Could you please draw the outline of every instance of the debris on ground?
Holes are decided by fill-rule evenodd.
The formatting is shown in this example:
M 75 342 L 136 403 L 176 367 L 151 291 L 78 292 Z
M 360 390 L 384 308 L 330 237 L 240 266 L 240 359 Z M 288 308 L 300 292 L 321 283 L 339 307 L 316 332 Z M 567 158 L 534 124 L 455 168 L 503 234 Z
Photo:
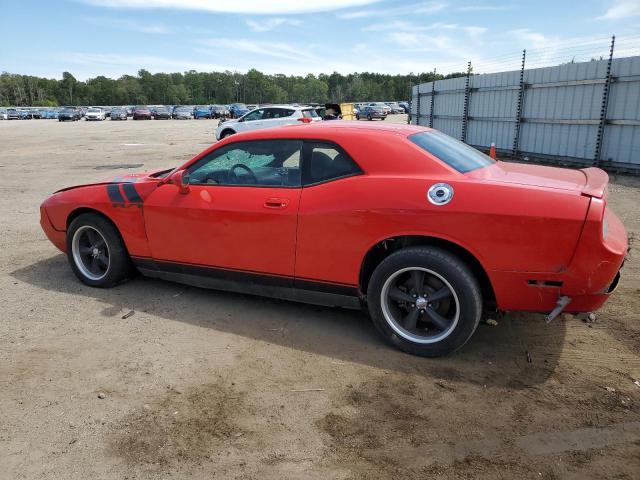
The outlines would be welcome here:
M 102 392 L 99 392 L 98 395 L 97 395 L 99 399 L 104 399 L 106 398 L 106 394 Z
M 133 310 L 131 310 L 120 318 L 125 319 L 129 318 L 135 314 L 135 311 Z
M 607 386 L 604 387 L 606 391 L 610 393 L 614 393 L 616 392 L 615 388 Z
M 634 380 L 633 384 L 634 383 L 637 387 L 640 387 L 640 380 Z
M 310 388 L 308 389 L 294 389 L 289 391 L 292 392 L 299 393 L 306 392 L 321 392 L 326 390 L 323 388 Z
M 485 323 L 490 326 L 498 326 L 498 324 L 497 320 L 489 318 L 489 319 L 486 320 Z
M 525 355 L 526 353 L 527 363 L 532 364 L 532 358 L 528 350 L 527 352 L 526 350 Z

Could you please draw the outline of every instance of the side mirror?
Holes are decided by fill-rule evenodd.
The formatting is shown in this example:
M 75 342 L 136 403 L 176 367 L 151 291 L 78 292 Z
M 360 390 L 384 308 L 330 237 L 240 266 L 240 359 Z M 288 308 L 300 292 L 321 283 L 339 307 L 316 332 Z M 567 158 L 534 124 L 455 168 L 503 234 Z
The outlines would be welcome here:
M 189 193 L 190 189 L 189 184 L 189 174 L 183 170 L 176 171 L 171 177 L 171 182 L 178 187 L 180 193 L 185 194 Z

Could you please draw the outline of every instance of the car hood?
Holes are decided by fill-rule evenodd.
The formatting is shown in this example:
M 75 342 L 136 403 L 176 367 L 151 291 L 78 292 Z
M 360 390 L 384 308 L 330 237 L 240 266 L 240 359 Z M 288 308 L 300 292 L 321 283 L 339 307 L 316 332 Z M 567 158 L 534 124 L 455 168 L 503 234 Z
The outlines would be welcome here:
M 146 181 L 159 181 L 159 178 L 153 178 L 156 174 L 167 171 L 167 168 L 150 172 L 143 172 L 122 174 L 114 176 L 113 175 L 94 182 L 67 187 L 59 190 L 53 193 L 62 192 L 78 188 L 118 183 L 135 183 L 143 180 Z
M 600 198 L 605 194 L 609 176 L 602 170 L 597 168 L 573 169 L 514 163 L 498 161 L 490 166 L 470 172 L 466 175 L 473 178 L 494 183 L 504 183 L 563 190 Z

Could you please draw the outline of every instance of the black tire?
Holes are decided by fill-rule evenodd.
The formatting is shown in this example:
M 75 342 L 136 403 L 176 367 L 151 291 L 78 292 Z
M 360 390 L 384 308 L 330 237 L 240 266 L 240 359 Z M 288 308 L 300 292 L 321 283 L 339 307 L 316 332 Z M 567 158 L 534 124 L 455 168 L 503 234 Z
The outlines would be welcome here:
M 355 118 L 357 119 L 355 120 L 360 120 L 360 118 L 359 114 L 356 114 Z
M 226 130 L 222 133 L 221 138 L 222 139 L 226 138 L 228 137 L 234 134 L 235 134 L 235 132 L 231 130 Z
M 478 326 L 482 310 L 481 290 L 476 279 L 468 267 L 458 258 L 445 250 L 435 247 L 412 247 L 395 252 L 381 262 L 375 270 L 370 280 L 367 291 L 367 298 L 369 313 L 377 329 L 388 342 L 407 353 L 427 357 L 436 357 L 446 355 L 463 346 L 470 338 Z M 422 294 L 411 304 L 405 300 L 398 302 L 388 293 L 392 291 L 399 292 L 402 296 L 416 297 L 415 291 L 407 288 L 406 284 L 413 284 L 414 270 L 419 275 L 422 271 Z M 452 291 L 450 295 L 428 303 L 429 296 L 444 290 Z M 431 323 L 432 314 L 437 316 L 434 320 L 450 322 L 440 332 L 436 323 Z M 408 321 L 414 313 L 413 327 L 405 328 L 406 323 L 401 326 L 397 320 Z M 400 282 L 404 277 L 409 279 L 398 288 L 394 282 Z M 419 307 L 418 300 L 424 309 Z
M 369 113 L 367 116 L 367 120 L 370 121 L 374 120 L 373 119 L 371 115 Z
M 80 215 L 72 221 L 67 231 L 66 241 L 67 257 L 73 271 L 80 281 L 92 287 L 107 288 L 129 279 L 133 271 L 131 260 L 119 232 L 109 220 L 99 214 L 91 213 L 86 213 Z M 90 249 L 99 243 L 101 257 L 107 256 L 106 268 L 102 262 L 97 268 L 105 268 L 104 274 L 97 273 L 94 278 L 90 278 L 91 273 L 90 268 L 79 255 L 91 256 L 91 254 L 82 254 L 81 248 Z M 102 238 L 95 245 L 82 247 L 74 248 L 74 238 L 78 233 L 78 242 L 82 241 L 84 232 L 98 233 Z M 82 266 L 77 263 L 82 261 Z

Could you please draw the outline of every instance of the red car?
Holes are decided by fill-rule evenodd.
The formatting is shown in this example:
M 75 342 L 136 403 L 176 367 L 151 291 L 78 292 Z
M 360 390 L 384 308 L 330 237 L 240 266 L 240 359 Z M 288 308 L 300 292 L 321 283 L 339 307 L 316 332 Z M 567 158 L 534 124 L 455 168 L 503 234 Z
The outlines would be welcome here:
M 81 281 L 94 287 L 109 287 L 126 280 L 136 269 L 144 275 L 199 286 L 326 305 L 359 308 L 366 305 L 376 327 L 387 340 L 407 352 L 427 356 L 443 355 L 462 346 L 476 330 L 483 306 L 503 310 L 550 311 L 588 312 L 599 308 L 614 290 L 629 244 L 622 222 L 606 207 L 608 176 L 597 168 L 574 170 L 496 161 L 439 131 L 408 125 L 376 125 L 353 122 L 326 122 L 246 132 L 224 139 L 176 169 L 131 175 L 97 183 L 67 188 L 56 192 L 41 205 L 41 225 L 49 239 L 67 255 L 72 269 Z
M 132 116 L 133 120 L 151 120 L 152 118 L 152 113 L 150 109 L 148 107 L 144 106 L 138 106 L 134 108 Z

